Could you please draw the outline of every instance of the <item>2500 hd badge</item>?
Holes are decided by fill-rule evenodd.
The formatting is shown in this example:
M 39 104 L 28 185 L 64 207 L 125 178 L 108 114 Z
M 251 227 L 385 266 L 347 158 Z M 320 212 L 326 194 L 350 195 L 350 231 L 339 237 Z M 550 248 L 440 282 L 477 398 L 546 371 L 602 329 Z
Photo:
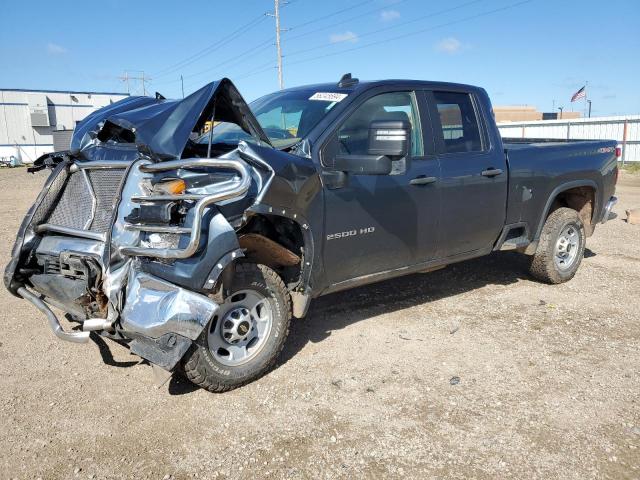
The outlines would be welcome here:
M 330 234 L 327 235 L 327 240 L 331 240 L 350 237 L 360 235 L 372 233 L 375 231 L 375 227 L 365 227 L 358 230 L 352 230 L 341 232 Z

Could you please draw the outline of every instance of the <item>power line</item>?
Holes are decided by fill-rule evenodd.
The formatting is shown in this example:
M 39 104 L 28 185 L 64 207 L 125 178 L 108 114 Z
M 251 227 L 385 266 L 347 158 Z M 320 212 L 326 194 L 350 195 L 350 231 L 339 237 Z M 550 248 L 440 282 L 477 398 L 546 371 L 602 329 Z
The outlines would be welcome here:
M 472 0 L 462 4 L 425 15 L 403 22 L 397 23 L 388 27 L 378 29 L 358 35 L 359 39 L 373 35 L 379 34 L 383 32 L 399 28 L 404 26 L 448 13 L 470 6 L 470 5 L 484 2 L 484 0 Z M 285 56 L 289 57 L 331 46 L 337 43 L 341 43 L 351 40 L 347 38 L 347 39 L 335 41 L 328 44 L 324 43 L 313 47 L 292 52 Z
M 376 12 L 381 11 L 387 9 L 391 5 L 384 5 L 386 6 L 376 8 L 365 12 L 331 24 L 329 25 L 295 35 L 287 36 L 287 40 L 291 41 L 292 40 L 304 37 L 320 31 L 331 29 L 335 27 L 366 16 Z M 306 22 L 303 24 L 292 27 L 290 30 L 293 31 L 297 30 L 297 29 L 310 23 L 317 23 L 318 20 L 311 22 Z M 392 4 L 392 6 L 398 5 L 407 1 L 408 0 L 400 0 Z M 362 3 L 368 3 L 367 1 Z M 327 18 L 328 16 L 322 17 Z
M 322 55 L 288 63 L 288 65 L 294 65 L 314 60 L 318 58 L 323 58 L 337 55 L 366 48 L 384 43 L 401 39 L 453 25 L 507 10 L 535 1 L 536 0 L 522 0 L 522 1 L 494 9 L 453 21 L 407 33 L 393 37 L 388 38 L 340 51 L 341 52 L 333 52 Z
M 205 56 L 213 52 L 218 50 L 232 41 L 242 34 L 254 27 L 259 23 L 266 18 L 266 15 L 263 13 L 246 24 L 240 27 L 227 36 L 224 41 L 216 41 L 192 55 L 172 65 L 161 70 L 156 74 L 156 78 L 165 76 L 187 66 Z
M 372 3 L 372 0 L 366 0 L 360 2 L 356 4 L 325 15 L 308 21 L 293 27 L 292 26 L 292 30 L 303 27 L 307 25 L 315 23 L 323 20 L 357 8 L 365 4 Z
M 441 24 L 388 38 L 383 39 L 336 52 L 332 52 L 307 58 L 292 62 L 286 62 L 285 65 L 289 66 L 308 62 L 328 57 L 340 55 L 354 51 L 401 39 L 442 28 L 472 20 L 514 8 L 534 1 L 536 0 L 522 0 L 522 1 L 466 17 Z M 274 67 L 270 67 L 259 70 L 251 71 L 234 78 L 239 79 L 246 78 L 272 69 Z
M 215 70 L 224 65 L 233 65 L 246 62 L 246 59 L 256 56 L 272 46 L 273 40 L 273 36 L 267 40 L 248 49 L 239 54 L 213 66 L 192 74 L 183 76 L 188 79 L 200 76 L 211 71 Z M 164 83 L 175 83 L 173 81 Z M 189 83 L 193 84 L 194 82 Z
M 265 50 L 275 40 L 274 36 L 246 50 L 239 54 L 229 58 L 212 66 L 195 73 L 183 76 L 185 79 L 192 78 L 212 71 L 224 65 L 234 64 L 242 61 L 244 56 L 250 53 L 252 54 L 247 57 L 251 57 Z M 372 0 L 366 0 L 346 8 L 340 9 L 331 13 L 318 17 L 297 25 L 287 30 L 296 30 L 307 25 L 321 21 L 354 9 L 366 4 L 371 3 Z M 281 3 L 281 8 L 287 7 L 301 0 L 290 0 L 285 3 Z M 165 69 L 155 76 L 156 78 L 165 76 L 173 71 Z M 155 84 L 160 85 L 174 83 L 179 80 L 172 80 Z M 309 32 L 298 35 L 292 38 L 298 38 L 315 32 Z M 375 11 L 383 9 L 387 7 L 381 7 L 366 13 L 371 13 Z M 188 65 L 184 64 L 173 70 L 177 70 Z M 183 63 L 187 60 L 191 59 L 194 55 L 178 63 Z M 401 3 L 407 0 L 400 0 L 393 5 Z M 261 14 L 260 18 L 264 18 Z

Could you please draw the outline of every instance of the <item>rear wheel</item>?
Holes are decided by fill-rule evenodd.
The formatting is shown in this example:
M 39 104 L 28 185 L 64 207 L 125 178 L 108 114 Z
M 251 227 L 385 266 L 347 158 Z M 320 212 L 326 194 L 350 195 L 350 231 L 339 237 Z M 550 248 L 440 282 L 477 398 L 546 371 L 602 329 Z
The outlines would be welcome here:
M 555 210 L 548 217 L 543 227 L 536 252 L 531 262 L 530 273 L 537 279 L 550 284 L 557 284 L 565 282 L 573 278 L 581 263 L 584 253 L 586 238 L 584 226 L 577 212 L 572 209 L 563 207 Z
M 264 265 L 248 264 L 237 264 L 230 291 L 207 327 L 185 356 L 183 367 L 187 378 L 195 384 L 212 392 L 221 392 L 233 389 L 255 380 L 264 374 L 272 367 L 283 347 L 288 333 L 291 314 L 290 296 L 281 278 L 272 270 Z

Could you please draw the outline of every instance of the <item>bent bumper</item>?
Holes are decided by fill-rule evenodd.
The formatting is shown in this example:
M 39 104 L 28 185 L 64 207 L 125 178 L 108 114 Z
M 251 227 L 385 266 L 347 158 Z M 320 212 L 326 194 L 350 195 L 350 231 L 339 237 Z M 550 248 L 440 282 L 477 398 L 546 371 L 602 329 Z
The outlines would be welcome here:
M 30 292 L 24 287 L 20 287 L 16 290 L 18 294 L 38 308 L 48 319 L 49 325 L 55 335 L 60 339 L 76 343 L 86 343 L 89 339 L 89 332 L 68 332 L 64 331 L 56 316 L 44 301 L 34 294 Z
M 132 352 L 167 370 L 172 370 L 193 343 L 199 336 L 220 306 L 205 296 L 182 288 L 146 273 L 131 269 L 129 274 L 126 300 L 122 314 L 118 321 L 113 322 L 102 319 L 88 319 L 83 322 L 83 331 L 65 331 L 54 313 L 46 302 L 47 298 L 32 292 L 23 287 L 17 288 L 17 293 L 36 307 L 45 315 L 54 334 L 60 339 L 76 343 L 86 343 L 89 339 L 89 330 L 96 330 L 92 322 L 111 326 L 109 330 L 123 338 L 131 340 L 130 347 Z
M 610 218 L 609 218 L 612 210 L 618 200 L 616 196 L 611 196 L 604 209 L 601 221 L 602 224 L 606 223 Z

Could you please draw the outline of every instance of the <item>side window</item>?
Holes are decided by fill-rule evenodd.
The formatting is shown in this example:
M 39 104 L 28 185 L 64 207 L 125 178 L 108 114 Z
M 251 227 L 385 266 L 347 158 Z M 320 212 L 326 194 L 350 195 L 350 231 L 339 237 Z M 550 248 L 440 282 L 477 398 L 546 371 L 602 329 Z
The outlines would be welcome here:
M 369 126 L 372 121 L 381 120 L 407 120 L 411 125 L 411 156 L 423 156 L 423 146 L 422 133 L 414 94 L 410 92 L 391 92 L 378 95 L 367 100 L 354 111 L 338 130 L 337 137 L 338 144 L 337 153 L 357 155 L 367 155 Z
M 433 92 L 441 123 L 444 149 L 441 153 L 476 152 L 483 150 L 481 135 L 478 118 L 470 95 L 465 93 L 449 92 L 437 92 Z

